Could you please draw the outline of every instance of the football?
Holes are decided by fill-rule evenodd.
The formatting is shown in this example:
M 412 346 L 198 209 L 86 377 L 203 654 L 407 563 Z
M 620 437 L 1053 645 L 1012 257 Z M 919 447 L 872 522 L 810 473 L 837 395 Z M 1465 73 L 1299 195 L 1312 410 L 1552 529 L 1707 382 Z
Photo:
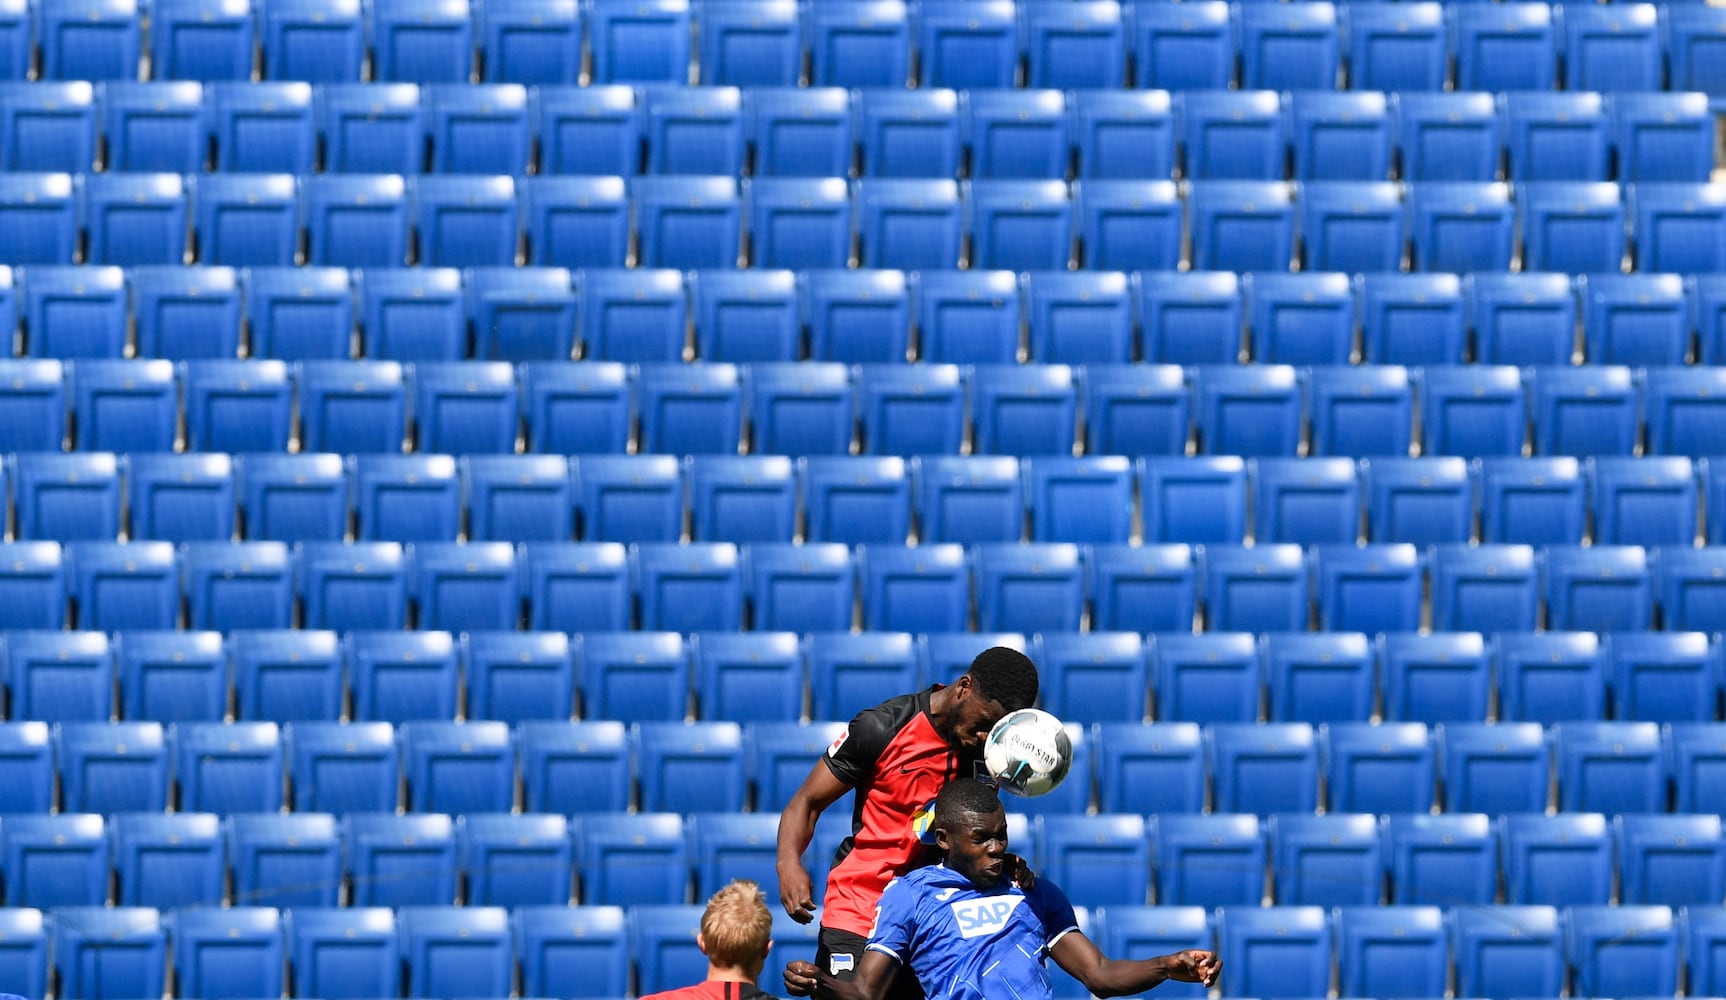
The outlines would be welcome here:
M 1010 793 L 1024 797 L 1040 796 L 1053 790 L 1065 779 L 1071 766 L 1072 744 L 1062 722 L 1050 713 L 1036 709 L 1022 709 L 1006 714 L 991 730 L 984 744 L 984 763 L 999 787 Z

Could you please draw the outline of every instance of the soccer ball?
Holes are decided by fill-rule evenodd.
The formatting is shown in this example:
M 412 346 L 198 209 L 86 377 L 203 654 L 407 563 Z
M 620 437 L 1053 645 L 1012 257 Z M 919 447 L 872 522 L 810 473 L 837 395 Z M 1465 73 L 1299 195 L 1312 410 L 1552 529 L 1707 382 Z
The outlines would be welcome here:
M 984 744 L 984 763 L 999 787 L 1010 793 L 1024 797 L 1040 796 L 1054 790 L 1067 776 L 1072 760 L 1071 741 L 1061 721 L 1050 713 L 1036 709 L 1022 709 L 1006 714 L 991 730 Z

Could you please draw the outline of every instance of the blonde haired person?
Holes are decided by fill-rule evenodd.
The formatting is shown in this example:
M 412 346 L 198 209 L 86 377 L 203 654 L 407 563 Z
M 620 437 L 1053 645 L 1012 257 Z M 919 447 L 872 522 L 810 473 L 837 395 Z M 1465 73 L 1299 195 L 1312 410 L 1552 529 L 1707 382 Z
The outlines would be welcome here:
M 711 895 L 702 916 L 696 944 L 708 959 L 708 974 L 702 983 L 646 996 L 641 1000 L 771 1000 L 770 996 L 755 986 L 771 948 L 772 918 L 763 892 L 756 882 L 745 879 L 735 879 Z

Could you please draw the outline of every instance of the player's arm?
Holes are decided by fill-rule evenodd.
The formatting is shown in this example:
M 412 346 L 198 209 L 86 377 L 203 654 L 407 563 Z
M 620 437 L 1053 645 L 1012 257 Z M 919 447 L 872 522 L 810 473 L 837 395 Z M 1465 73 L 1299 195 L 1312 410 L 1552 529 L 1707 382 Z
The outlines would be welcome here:
M 777 833 L 777 872 L 781 901 L 787 913 L 799 923 L 809 923 L 816 908 L 812 882 L 801 860 L 812 839 L 816 822 L 822 812 L 852 788 L 836 776 L 824 757 L 815 761 L 810 772 L 782 811 Z
M 855 972 L 849 980 L 841 980 L 820 969 L 813 963 L 806 961 L 795 961 L 787 964 L 783 976 L 788 992 L 798 996 L 807 996 L 819 989 L 825 997 L 831 997 L 837 1000 L 883 1000 L 898 968 L 898 962 L 885 953 L 874 950 L 865 950 L 858 962 Z
M 1092 995 L 1099 997 L 1127 996 L 1147 991 L 1168 980 L 1214 985 L 1222 964 L 1214 952 L 1194 949 L 1143 960 L 1109 959 L 1081 931 L 1074 929 L 1059 938 L 1049 953 L 1058 965 L 1085 986 Z

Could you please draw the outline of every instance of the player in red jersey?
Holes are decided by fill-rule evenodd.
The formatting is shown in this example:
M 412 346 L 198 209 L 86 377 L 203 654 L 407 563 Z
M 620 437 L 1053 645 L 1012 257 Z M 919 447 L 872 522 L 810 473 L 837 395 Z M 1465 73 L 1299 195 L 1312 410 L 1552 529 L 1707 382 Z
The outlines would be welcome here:
M 738 878 L 712 894 L 703 913 L 696 943 L 709 960 L 707 978 L 698 984 L 646 996 L 641 1000 L 774 1000 L 755 985 L 771 947 L 772 918 L 763 892 L 755 882 Z
M 859 713 L 818 762 L 782 812 L 777 836 L 777 867 L 781 903 L 792 918 L 807 924 L 815 910 L 811 880 L 801 861 L 821 812 L 853 788 L 856 792 L 851 836 L 841 845 L 827 882 L 816 960 L 818 968 L 847 981 L 860 961 L 882 889 L 896 877 L 940 859 L 932 827 L 935 797 L 949 780 L 966 775 L 989 781 L 980 751 L 989 731 L 1005 713 L 1034 705 L 1038 691 L 1037 668 L 1023 653 L 997 646 L 980 653 L 957 682 L 894 698 Z M 923 993 L 910 973 L 896 977 L 891 998 L 919 998 Z

